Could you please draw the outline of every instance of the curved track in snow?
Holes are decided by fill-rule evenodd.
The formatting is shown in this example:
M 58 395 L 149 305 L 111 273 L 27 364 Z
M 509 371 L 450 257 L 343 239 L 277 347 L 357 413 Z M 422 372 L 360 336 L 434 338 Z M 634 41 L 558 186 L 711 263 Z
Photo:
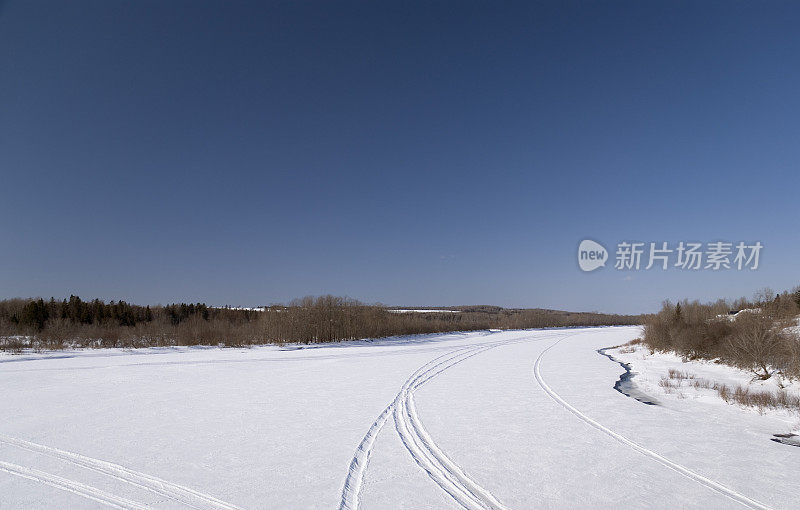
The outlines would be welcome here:
M 357 448 L 353 458 L 344 484 L 340 506 L 340 510 L 354 510 L 359 507 L 364 475 L 366 471 L 375 440 L 378 434 L 394 411 L 407 388 L 421 376 L 431 377 L 434 372 L 439 373 L 454 365 L 457 360 L 470 353 L 479 349 L 483 349 L 483 346 L 472 346 L 470 347 L 460 347 L 452 350 L 431 360 L 416 370 L 406 381 L 392 403 L 376 418 Z
M 456 356 L 445 366 L 441 368 L 431 367 L 432 374 L 424 372 L 405 384 L 399 395 L 394 410 L 396 429 L 403 443 L 417 464 L 446 492 L 457 502 L 465 508 L 477 510 L 483 509 L 498 510 L 506 509 L 489 491 L 483 488 L 474 481 L 439 448 L 425 429 L 417 414 L 414 404 L 414 391 L 426 382 L 447 369 L 496 346 L 494 345 L 469 350 Z
M 358 446 L 351 462 L 342 492 L 340 510 L 355 510 L 359 508 L 363 482 L 376 437 L 390 417 L 394 417 L 396 430 L 403 444 L 419 467 L 423 469 L 434 482 L 460 505 L 467 509 L 484 510 L 506 510 L 505 506 L 493 495 L 474 481 L 440 449 L 423 425 L 416 410 L 413 393 L 423 385 L 450 368 L 472 357 L 498 346 L 527 341 L 528 337 L 502 341 L 481 343 L 470 346 L 457 348 L 430 361 L 416 370 L 405 382 L 392 403 L 388 405 L 373 423 Z M 553 338 L 548 336 L 536 338 L 536 341 Z
M 62 460 L 77 466 L 101 473 L 122 482 L 130 484 L 199 510 L 241 510 L 241 508 L 185 486 L 174 483 L 110 462 L 16 438 L 0 435 L 0 443 L 14 446 Z M 61 480 L 67 480 L 60 477 L 55 477 Z M 81 485 L 77 482 L 72 482 Z
M 533 370 L 535 378 L 540 386 L 548 395 L 552 399 L 582 421 L 616 440 L 672 470 L 721 494 L 746 507 L 759 510 L 771 510 L 767 506 L 744 495 L 720 483 L 710 479 L 684 466 L 672 461 L 617 433 L 589 417 L 567 402 L 547 384 L 541 374 L 541 363 L 545 354 L 564 339 L 561 338 L 542 351 L 535 361 Z
M 386 407 L 373 423 L 358 446 L 351 462 L 342 492 L 340 510 L 350 510 L 358 508 L 360 495 L 364 477 L 375 440 L 391 414 L 397 402 L 397 396 L 394 401 Z M 467 347 L 462 347 L 450 351 L 435 358 L 417 369 L 409 378 L 406 383 L 414 378 L 420 373 L 432 366 L 438 366 L 448 361 L 438 362 L 444 358 L 450 359 L 460 352 L 471 348 Z
M 0 471 L 40 483 L 87 498 L 110 507 L 125 510 L 147 510 L 151 507 L 107 492 L 85 484 L 35 469 L 6 462 L 0 460 Z

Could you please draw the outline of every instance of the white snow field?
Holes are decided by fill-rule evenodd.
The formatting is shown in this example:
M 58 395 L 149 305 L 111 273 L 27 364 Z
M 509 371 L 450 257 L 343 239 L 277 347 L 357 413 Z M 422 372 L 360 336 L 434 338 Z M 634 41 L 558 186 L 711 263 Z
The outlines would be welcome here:
M 641 333 L 637 327 L 468 332 L 304 347 L 260 347 L 248 349 L 194 348 L 72 351 L 44 354 L 0 355 L 0 509 L 70 508 L 323 509 L 467 508 L 472 509 L 607 508 L 799 508 L 800 448 L 769 441 L 773 434 L 787 431 L 787 421 L 706 400 L 670 399 L 662 405 L 646 405 L 613 390 L 622 366 L 595 351 L 629 341 Z

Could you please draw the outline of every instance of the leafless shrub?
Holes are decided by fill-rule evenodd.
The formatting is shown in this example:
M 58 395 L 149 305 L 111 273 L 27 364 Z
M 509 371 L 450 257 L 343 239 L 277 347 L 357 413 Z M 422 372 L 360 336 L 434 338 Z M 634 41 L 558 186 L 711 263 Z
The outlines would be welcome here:
M 686 360 L 702 359 L 716 360 L 751 371 L 760 379 L 767 379 L 777 370 L 786 378 L 800 378 L 800 340 L 797 336 L 787 332 L 800 312 L 796 295 L 787 293 L 777 295 L 765 290 L 759 293 L 754 301 L 739 300 L 731 304 L 724 301 L 706 304 L 685 301 L 675 304 L 665 302 L 660 312 L 646 318 L 643 342 L 652 352 L 674 352 Z M 730 310 L 738 312 L 734 316 Z
M 693 378 L 691 385 L 696 389 L 710 389 L 713 387 L 713 383 L 707 379 L 703 379 Z
M 776 325 L 775 319 L 763 313 L 753 313 L 740 314 L 735 321 L 733 334 L 727 338 L 727 345 L 730 351 L 730 356 L 734 363 L 752 372 L 760 379 L 765 380 L 772 376 L 771 366 L 781 357 L 786 354 L 786 341 Z
M 767 391 L 755 391 L 739 385 L 733 388 L 727 385 L 715 383 L 712 387 L 725 402 L 738 404 L 747 407 L 751 407 L 757 409 L 761 414 L 767 409 L 780 409 L 800 413 L 800 397 L 793 395 L 782 389 L 773 392 Z
M 667 376 L 662 377 L 658 385 L 664 389 L 665 393 L 674 394 L 679 398 L 687 397 L 681 390 L 683 381 L 691 381 L 687 384 L 696 389 L 709 389 L 715 391 L 722 400 L 728 403 L 754 408 L 763 414 L 767 409 L 780 409 L 800 413 L 800 397 L 791 394 L 782 388 L 774 392 L 768 391 L 756 391 L 740 385 L 733 387 L 706 379 L 689 376 L 684 372 L 674 370 L 670 370 Z
M 640 345 L 643 341 L 639 338 L 636 338 L 617 347 L 620 353 L 632 353 L 636 351 L 636 346 Z
M 15 336 L 10 337 L 0 338 L 0 350 L 7 350 L 13 352 L 19 352 L 26 348 L 30 346 L 30 341 L 23 337 Z
M 679 384 L 675 382 L 668 377 L 662 377 L 658 383 L 660 387 L 664 388 L 666 393 L 672 393 L 672 391 L 678 388 Z
M 694 379 L 695 376 L 684 371 L 673 369 L 668 369 L 668 378 L 678 380 L 679 382 L 685 380 L 690 379 Z

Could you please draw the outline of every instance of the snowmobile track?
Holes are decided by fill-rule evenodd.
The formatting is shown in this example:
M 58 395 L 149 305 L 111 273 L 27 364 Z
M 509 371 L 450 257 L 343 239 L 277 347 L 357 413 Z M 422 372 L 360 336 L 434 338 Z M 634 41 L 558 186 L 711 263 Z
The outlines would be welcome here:
M 113 508 L 124 510 L 147 510 L 151 507 L 109 493 L 91 486 L 38 470 L 6 462 L 0 460 L 0 471 L 54 487 L 58 489 L 70 492 Z
M 424 427 L 417 413 L 413 396 L 415 390 L 448 369 L 476 355 L 498 346 L 527 341 L 529 337 L 509 340 L 481 343 L 455 349 L 435 358 L 419 368 L 407 379 L 392 403 L 387 406 L 373 423 L 358 446 L 351 462 L 342 492 L 340 510 L 355 510 L 359 507 L 364 478 L 376 437 L 392 414 L 395 421 L 395 427 L 404 445 L 414 460 L 431 478 L 438 485 L 463 507 L 470 509 L 507 509 L 491 493 L 477 484 L 439 448 Z M 557 335 L 535 339 L 542 340 L 563 336 Z
M 31 451 L 54 457 L 75 465 L 101 473 L 121 481 L 141 488 L 176 501 L 199 510 L 211 509 L 218 510 L 242 510 L 236 506 L 190 488 L 174 483 L 106 461 L 11 437 L 0 435 L 0 443 L 11 445 Z
M 541 352 L 535 362 L 533 370 L 536 381 L 547 394 L 556 402 L 578 418 L 592 427 L 608 435 L 617 441 L 652 459 L 668 468 L 713 490 L 744 506 L 754 509 L 763 510 L 771 510 L 767 506 L 698 473 L 684 466 L 674 462 L 615 432 L 589 417 L 568 403 L 546 383 L 541 374 L 541 362 L 546 353 L 562 341 L 565 337 L 556 341 Z

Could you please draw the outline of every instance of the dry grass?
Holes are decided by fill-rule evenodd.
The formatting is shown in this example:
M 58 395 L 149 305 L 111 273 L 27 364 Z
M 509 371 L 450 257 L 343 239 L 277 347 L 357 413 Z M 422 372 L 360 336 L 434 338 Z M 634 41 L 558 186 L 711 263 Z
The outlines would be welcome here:
M 680 381 L 691 379 L 695 379 L 695 376 L 684 371 L 680 371 L 675 369 L 668 369 L 668 375 L 669 379 L 674 379 Z
M 796 413 L 800 413 L 800 397 L 795 396 L 790 394 L 781 388 L 775 392 L 757 391 L 753 391 L 748 388 L 738 386 L 731 391 L 727 386 L 724 391 L 725 395 L 728 396 L 728 401 L 732 401 L 746 407 L 751 407 L 755 408 L 762 413 L 767 409 L 788 410 Z M 718 388 L 718 393 L 722 396 L 722 391 Z
M 640 338 L 636 338 L 618 347 L 621 353 L 631 353 L 635 352 L 637 346 L 642 344 L 644 341 Z
M 610 349 L 617 349 L 621 353 L 632 353 L 636 351 L 636 346 L 642 343 L 642 341 L 639 337 L 623 344 L 611 347 Z
M 680 387 L 680 383 L 674 381 L 667 376 L 661 378 L 659 382 L 659 386 L 663 388 L 665 392 L 669 394 L 672 393 Z
M 659 386 L 663 388 L 666 393 L 671 394 L 675 393 L 680 398 L 686 398 L 681 389 L 685 380 L 687 385 L 697 390 L 706 389 L 715 391 L 720 398 L 730 404 L 735 404 L 756 409 L 761 413 L 768 409 L 779 410 L 785 410 L 800 414 L 800 397 L 791 394 L 782 388 L 774 392 L 768 391 L 755 391 L 740 385 L 731 386 L 714 382 L 707 379 L 699 378 L 687 372 L 669 368 L 667 376 L 663 376 L 659 382 Z
M 694 378 L 691 383 L 692 387 L 696 389 L 716 389 L 716 384 L 706 379 Z

